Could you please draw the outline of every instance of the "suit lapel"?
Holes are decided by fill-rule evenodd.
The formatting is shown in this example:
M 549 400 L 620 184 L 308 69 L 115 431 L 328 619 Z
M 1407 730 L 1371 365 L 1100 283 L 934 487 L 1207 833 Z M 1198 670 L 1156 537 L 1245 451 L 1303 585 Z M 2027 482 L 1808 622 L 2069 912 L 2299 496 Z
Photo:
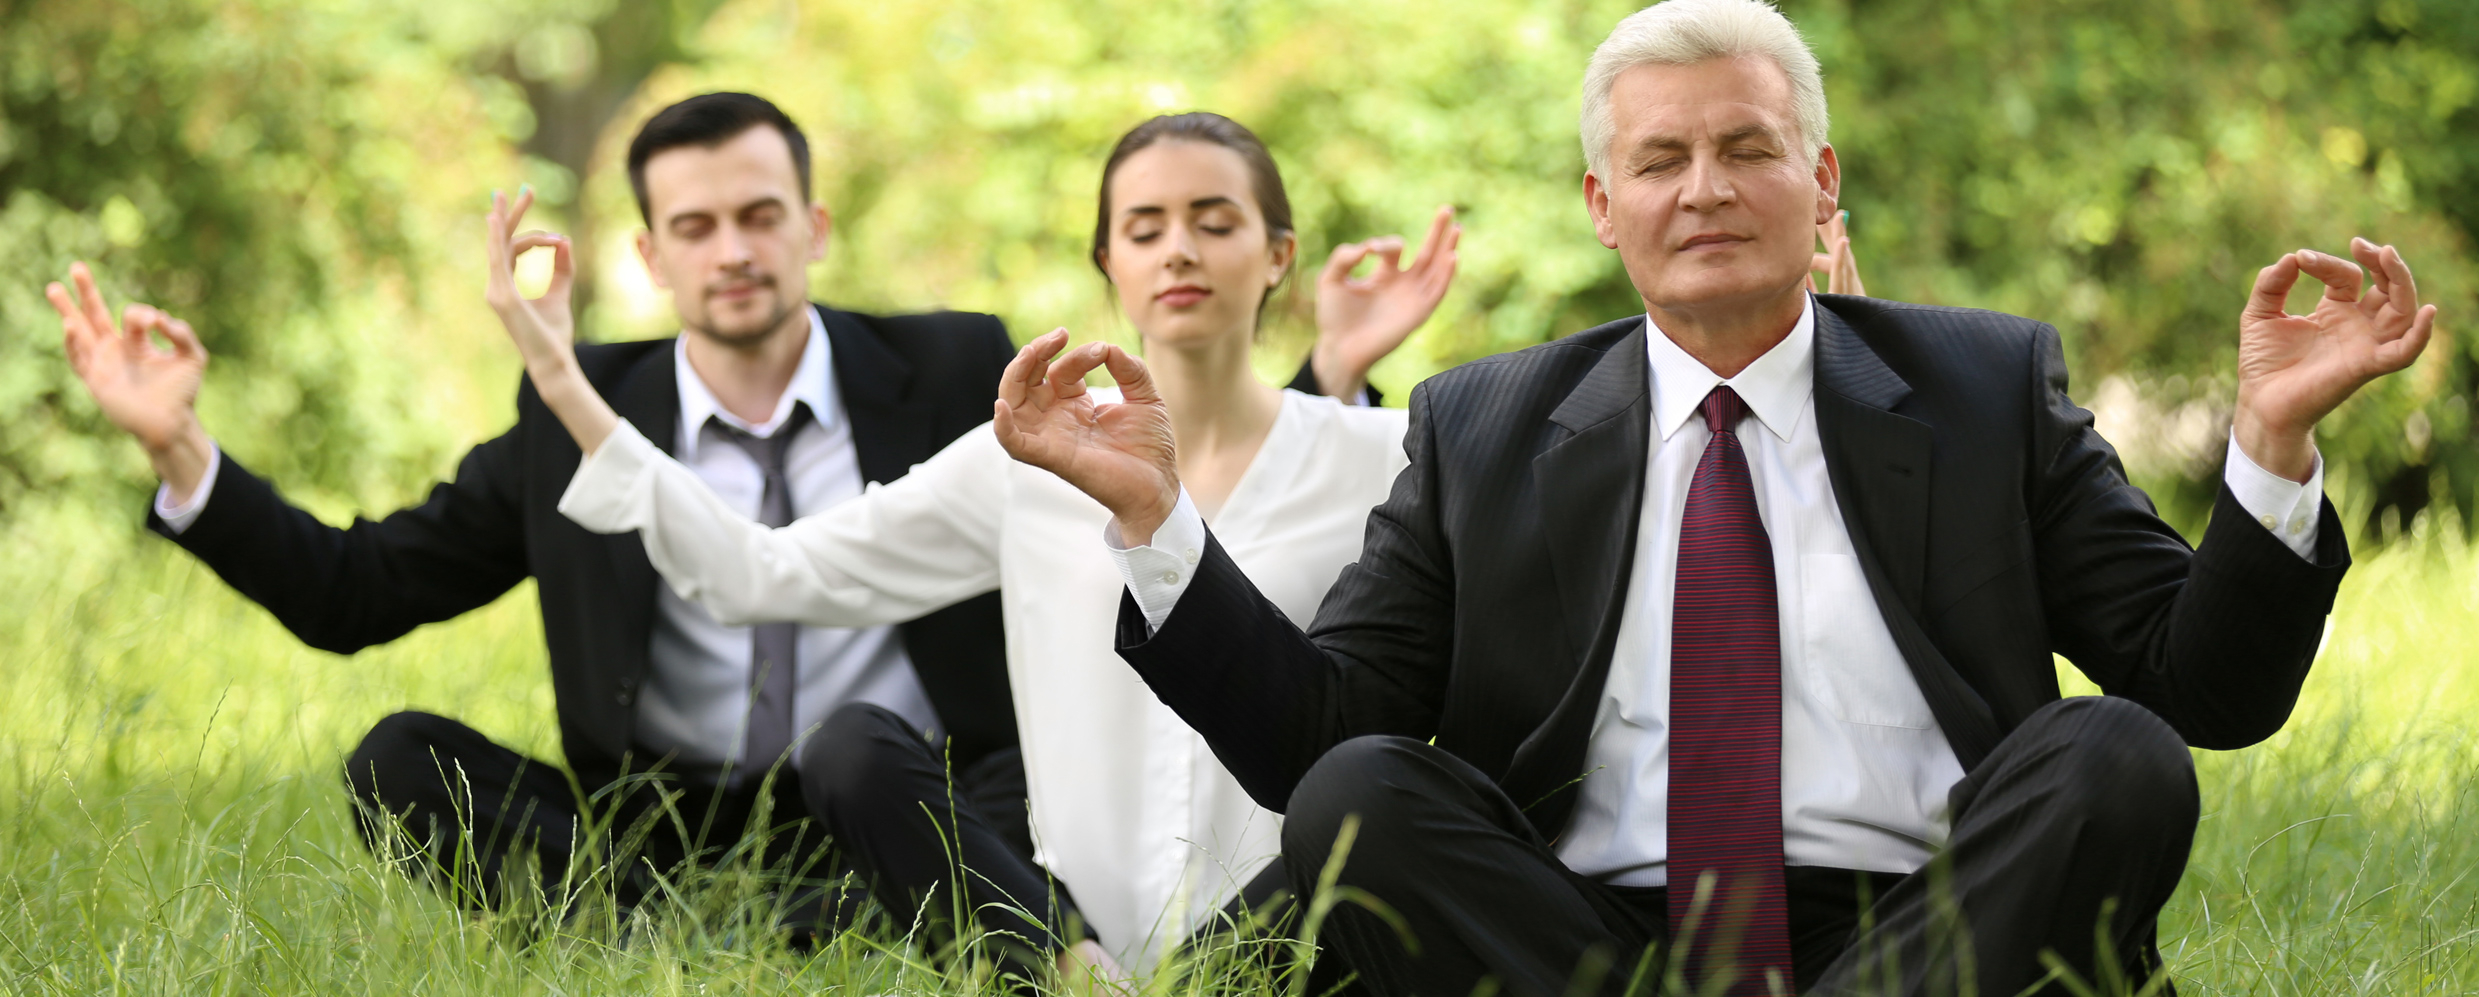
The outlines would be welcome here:
M 910 389 L 913 372 L 911 365 L 858 316 L 822 306 L 814 306 L 822 320 L 832 356 L 831 372 L 852 431 L 857 460 L 866 482 L 888 482 L 905 474 L 916 460 L 933 449 L 935 426 L 927 400 L 913 398 Z
M 1557 658 L 1576 665 L 1558 705 L 1514 753 L 1503 785 L 1545 833 L 1554 836 L 1571 811 L 1596 709 L 1606 682 L 1626 595 L 1640 519 L 1650 431 L 1649 370 L 1641 321 L 1634 330 L 1613 345 L 1553 412 L 1550 420 L 1571 434 L 1535 457 L 1532 466 L 1542 508 L 1542 529 L 1563 614 L 1560 625 L 1571 653 Z
M 1893 412 L 1912 390 L 1821 298 L 1816 313 L 1815 401 L 1820 442 L 1839 511 L 1883 617 L 1949 743 L 1967 770 L 1991 752 L 2002 733 L 1990 708 L 1941 655 L 1919 624 L 1928 532 L 1934 432 L 1929 425 Z

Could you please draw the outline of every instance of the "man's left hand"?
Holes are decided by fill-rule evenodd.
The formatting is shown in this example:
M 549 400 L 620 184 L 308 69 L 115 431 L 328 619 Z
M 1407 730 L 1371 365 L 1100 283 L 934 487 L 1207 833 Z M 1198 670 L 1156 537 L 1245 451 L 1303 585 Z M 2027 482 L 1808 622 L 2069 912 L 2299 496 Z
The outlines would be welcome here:
M 2419 305 L 2411 272 L 2396 249 L 2361 239 L 2352 239 L 2351 250 L 2358 263 L 2308 249 L 2289 254 L 2261 271 L 2240 323 L 2239 386 L 2233 430 L 2241 450 L 2260 467 L 2292 481 L 2308 481 L 2315 465 L 2314 430 L 2317 423 L 2366 383 L 2409 366 L 2421 353 L 2432 335 L 2436 307 Z M 2324 282 L 2326 291 L 2310 314 L 2286 314 L 2286 297 L 2302 272 Z

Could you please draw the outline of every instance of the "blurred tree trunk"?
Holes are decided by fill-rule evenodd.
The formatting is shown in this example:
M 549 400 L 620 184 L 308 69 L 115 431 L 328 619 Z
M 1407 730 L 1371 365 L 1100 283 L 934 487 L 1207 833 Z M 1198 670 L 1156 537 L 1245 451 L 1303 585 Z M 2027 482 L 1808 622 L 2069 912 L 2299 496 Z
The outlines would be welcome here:
M 522 88 L 537 125 L 521 146 L 524 152 L 561 167 L 573 181 L 553 204 L 567 213 L 578 275 L 574 296 L 576 312 L 582 317 L 597 299 L 601 242 L 597 220 L 581 201 L 596 147 L 614 115 L 629 102 L 644 80 L 663 65 L 691 61 L 690 39 L 720 5 L 721 0 L 659 0 L 633 3 L 623 0 L 592 22 L 546 24 L 522 36 L 498 69 Z M 580 332 L 590 332 L 592 324 L 580 323 Z

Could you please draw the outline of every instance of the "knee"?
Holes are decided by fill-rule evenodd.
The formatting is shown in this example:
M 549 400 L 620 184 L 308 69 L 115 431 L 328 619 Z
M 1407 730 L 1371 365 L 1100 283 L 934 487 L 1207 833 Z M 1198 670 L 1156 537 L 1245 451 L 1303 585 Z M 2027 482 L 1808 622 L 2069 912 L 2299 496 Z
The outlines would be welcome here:
M 383 718 L 369 731 L 346 760 L 346 780 L 356 795 L 370 801 L 401 805 L 412 801 L 387 799 L 409 778 L 416 779 L 435 770 L 434 749 L 462 725 L 443 717 L 419 711 L 402 711 Z
M 2091 820 L 2122 833 L 2147 837 L 2166 835 L 2191 836 L 2199 818 L 2200 800 L 2192 757 L 2182 738 L 2156 714 L 2131 700 L 2117 697 L 2076 697 L 2046 706 L 2026 721 L 2023 729 L 2056 746 L 2062 787 L 2074 797 L 2074 806 Z
M 840 809 L 864 805 L 884 794 L 906 767 L 907 756 L 925 753 L 927 745 L 902 717 L 883 707 L 866 703 L 851 703 L 833 712 L 799 750 L 799 775 L 802 792 L 811 808 L 830 818 Z
M 1347 825 L 1358 825 L 1351 846 L 1353 880 L 1364 880 L 1373 864 L 1359 859 L 1393 853 L 1414 820 L 1406 803 L 1415 798 L 1435 799 L 1452 791 L 1442 783 L 1451 780 L 1431 756 L 1445 756 L 1444 751 L 1424 742 L 1399 736 L 1369 735 L 1345 741 L 1329 750 L 1305 774 L 1289 799 L 1282 832 L 1282 854 L 1296 881 L 1314 883 L 1333 855 Z

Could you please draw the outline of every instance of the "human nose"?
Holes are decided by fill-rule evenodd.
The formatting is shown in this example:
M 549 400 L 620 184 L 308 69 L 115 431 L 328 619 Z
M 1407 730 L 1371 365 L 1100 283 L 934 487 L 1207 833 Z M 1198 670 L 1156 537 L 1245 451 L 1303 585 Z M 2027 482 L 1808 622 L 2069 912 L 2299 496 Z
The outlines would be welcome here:
M 1700 154 L 1691 158 L 1683 183 L 1680 199 L 1681 206 L 1689 211 L 1708 212 L 1736 202 L 1735 189 L 1716 157 Z
M 742 269 L 754 264 L 752 240 L 740 226 L 728 223 L 720 227 L 717 248 L 720 254 L 717 264 L 726 269 Z
M 1196 266 L 1201 258 L 1192 227 L 1182 224 L 1170 226 L 1166 234 L 1167 251 L 1164 260 L 1164 267 L 1175 270 L 1186 269 Z

